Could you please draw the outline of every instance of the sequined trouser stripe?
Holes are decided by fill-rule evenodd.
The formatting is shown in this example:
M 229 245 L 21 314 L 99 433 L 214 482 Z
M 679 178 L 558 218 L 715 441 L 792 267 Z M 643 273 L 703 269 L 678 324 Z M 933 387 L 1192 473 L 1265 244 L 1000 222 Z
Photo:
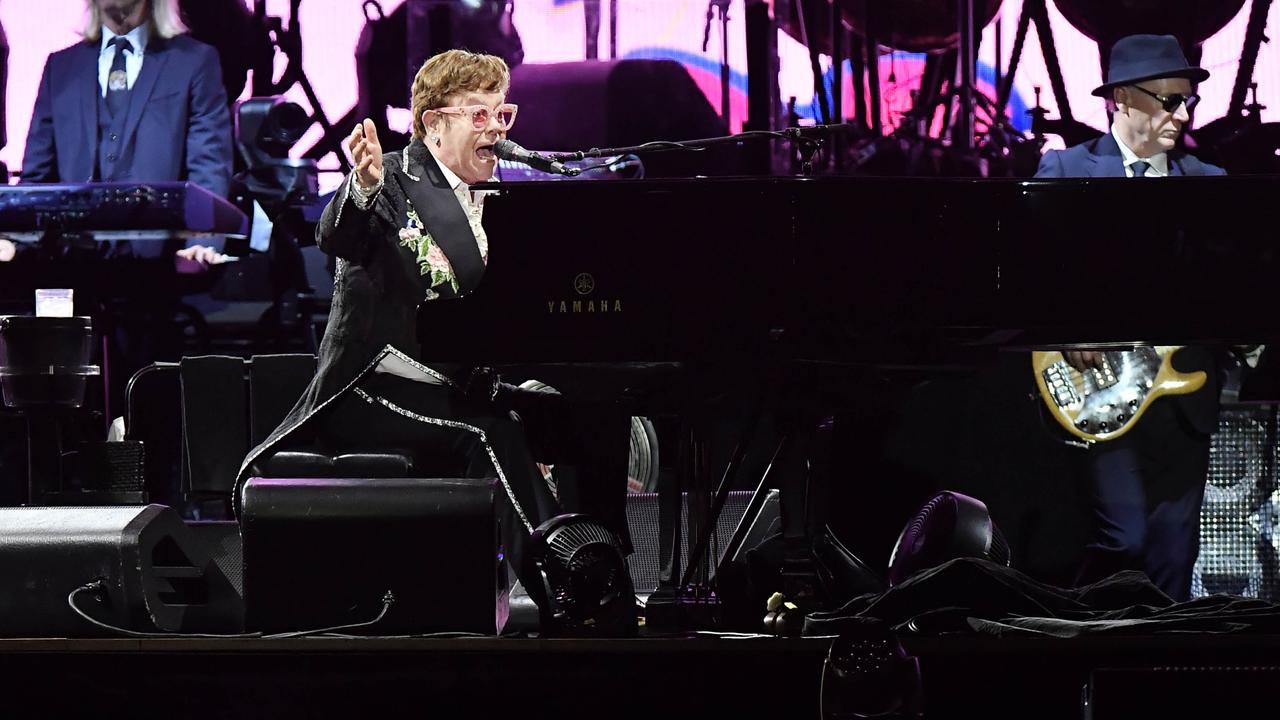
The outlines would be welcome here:
M 472 433 L 476 435 L 484 448 L 499 479 L 517 514 L 529 533 L 533 532 L 534 528 L 528 519 L 510 484 L 484 431 L 477 427 L 461 422 L 424 416 L 402 407 L 391 401 L 380 396 L 375 396 L 358 387 L 353 389 L 357 396 L 368 402 L 380 404 L 393 412 L 422 423 L 442 427 L 446 427 Z

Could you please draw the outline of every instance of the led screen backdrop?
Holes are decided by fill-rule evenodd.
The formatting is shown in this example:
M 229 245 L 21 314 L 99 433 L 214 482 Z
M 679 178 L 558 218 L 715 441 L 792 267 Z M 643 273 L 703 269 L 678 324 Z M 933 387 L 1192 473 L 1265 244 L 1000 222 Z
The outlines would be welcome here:
M 617 56 L 625 58 L 672 58 L 684 64 L 716 109 L 720 108 L 720 29 L 714 22 L 706 51 L 702 49 L 708 4 L 702 0 L 617 0 Z M 12 169 L 20 167 L 30 110 L 46 54 L 75 42 L 84 19 L 84 0 L 0 0 L 0 17 L 12 47 L 8 93 L 8 146 L 0 151 L 0 159 Z M 302 0 L 300 14 L 304 43 L 304 67 L 328 118 L 342 117 L 356 100 L 354 49 L 365 20 L 361 0 Z M 547 63 L 580 60 L 585 57 L 584 3 L 580 0 L 514 0 L 514 20 L 523 42 L 526 62 Z M 1107 120 L 1103 105 L 1088 93 L 1101 81 L 1096 44 L 1069 25 L 1050 2 L 1051 19 L 1075 119 L 1101 129 Z M 1203 63 L 1214 75 L 1199 89 L 1204 98 L 1196 120 L 1201 125 L 1225 113 L 1240 56 L 1249 8 L 1248 2 L 1236 18 L 1204 45 Z M 895 126 L 910 103 L 910 91 L 918 86 L 924 56 L 898 52 L 882 56 L 880 70 L 885 102 L 883 115 L 888 127 Z M 782 99 L 795 96 L 801 117 L 813 118 L 813 83 L 805 48 L 782 33 L 778 41 L 781 60 L 780 86 Z M 729 12 L 729 61 L 731 68 L 731 130 L 739 130 L 746 110 L 746 77 L 743 0 L 733 0 Z M 1057 116 L 1045 66 L 1033 34 L 1023 55 L 1012 105 L 1014 125 L 1026 128 L 1025 109 L 1034 104 L 1033 86 L 1044 86 L 1044 105 Z M 1280 46 L 1264 43 L 1255 74 L 1266 121 L 1280 115 Z M 1000 13 L 1003 52 L 1002 67 L 1007 67 L 1022 0 L 1004 0 Z M 985 29 L 981 55 L 980 86 L 989 88 L 994 59 L 995 22 Z M 599 42 L 601 57 L 608 56 L 609 0 L 601 0 L 602 18 Z M 268 13 L 288 20 L 289 0 L 267 0 Z M 392 114 L 393 125 L 408 128 L 407 110 Z M 384 11 L 390 13 L 404 0 L 380 0 Z M 289 92 L 292 100 L 309 105 L 299 88 Z M 317 127 L 299 145 L 309 147 L 319 135 Z M 335 158 L 327 158 L 321 167 L 336 168 Z M 1270 11 L 1273 22 L 1280 16 L 1279 4 Z M 851 93 L 846 92 L 846 110 L 852 109 Z

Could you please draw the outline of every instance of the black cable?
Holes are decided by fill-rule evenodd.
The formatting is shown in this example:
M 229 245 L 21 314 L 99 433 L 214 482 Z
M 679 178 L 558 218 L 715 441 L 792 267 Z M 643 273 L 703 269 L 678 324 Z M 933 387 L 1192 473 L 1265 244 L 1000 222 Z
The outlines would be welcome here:
M 615 166 L 625 162 L 632 162 L 636 158 L 630 158 L 625 155 L 613 159 L 610 162 L 597 164 L 579 168 L 580 173 L 586 173 L 595 170 L 604 169 L 613 170 Z
M 263 636 L 264 639 L 282 639 L 302 637 L 319 634 L 334 633 L 339 631 L 371 626 L 381 621 L 395 602 L 395 597 L 391 591 L 387 589 L 382 599 L 382 608 L 376 617 L 368 621 L 316 629 L 273 634 Z
M 393 635 L 356 635 L 337 633 L 326 633 L 324 638 L 331 639 L 387 640 L 436 639 L 451 639 L 492 638 L 496 637 L 491 634 L 462 631 L 441 631 L 443 632 Z
M 156 638 L 224 638 L 228 639 L 261 637 L 261 633 L 231 634 L 173 633 L 136 631 L 108 624 L 91 617 L 78 607 L 76 603 L 76 597 L 82 593 L 88 592 L 101 593 L 105 588 L 104 580 L 98 579 L 75 588 L 67 597 L 68 606 L 79 616 L 94 625 L 107 630 L 133 637 Z
M 1051 441 L 1064 446 L 1082 450 L 1092 449 L 1094 442 L 1068 437 L 1056 420 L 1049 415 L 1050 411 L 1044 402 L 1038 390 L 1028 398 L 1037 406 L 1037 416 L 1042 428 Z
M 231 639 L 256 638 L 263 639 L 284 639 L 335 633 L 339 631 L 371 626 L 381 621 L 395 602 L 395 597 L 390 590 L 386 591 L 382 599 L 382 607 L 378 615 L 371 620 L 362 622 L 329 627 L 265 635 L 260 632 L 235 634 L 177 633 L 136 631 L 109 624 L 96 619 L 85 613 L 76 603 L 77 595 L 88 592 L 101 593 L 106 589 L 103 579 L 97 579 L 73 589 L 67 598 L 68 606 L 81 618 L 98 627 L 131 637 L 154 638 L 186 638 Z M 441 633 L 434 636 L 448 636 L 452 633 Z

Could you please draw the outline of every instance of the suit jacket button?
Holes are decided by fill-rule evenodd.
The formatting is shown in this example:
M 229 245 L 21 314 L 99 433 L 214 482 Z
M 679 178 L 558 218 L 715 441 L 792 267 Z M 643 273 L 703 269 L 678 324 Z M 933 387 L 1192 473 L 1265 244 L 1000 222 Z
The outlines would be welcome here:
M 106 155 L 106 159 L 109 161 L 114 161 L 117 159 L 117 155 L 113 153 Z
M 118 135 L 114 133 L 111 133 L 109 137 L 110 141 L 114 142 L 118 140 Z

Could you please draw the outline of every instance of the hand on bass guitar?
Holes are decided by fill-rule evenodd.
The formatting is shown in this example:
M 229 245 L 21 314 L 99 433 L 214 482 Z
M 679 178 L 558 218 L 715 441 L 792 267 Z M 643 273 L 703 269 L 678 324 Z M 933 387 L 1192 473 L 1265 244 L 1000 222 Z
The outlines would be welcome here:
M 1118 438 L 1131 429 L 1152 402 L 1165 395 L 1186 394 L 1200 389 L 1208 379 L 1204 371 L 1181 373 L 1173 368 L 1171 358 L 1180 346 L 1155 346 L 1126 350 L 1076 350 L 1061 352 L 1032 352 L 1032 363 L 1039 392 L 1051 415 L 1067 432 L 1090 443 Z

